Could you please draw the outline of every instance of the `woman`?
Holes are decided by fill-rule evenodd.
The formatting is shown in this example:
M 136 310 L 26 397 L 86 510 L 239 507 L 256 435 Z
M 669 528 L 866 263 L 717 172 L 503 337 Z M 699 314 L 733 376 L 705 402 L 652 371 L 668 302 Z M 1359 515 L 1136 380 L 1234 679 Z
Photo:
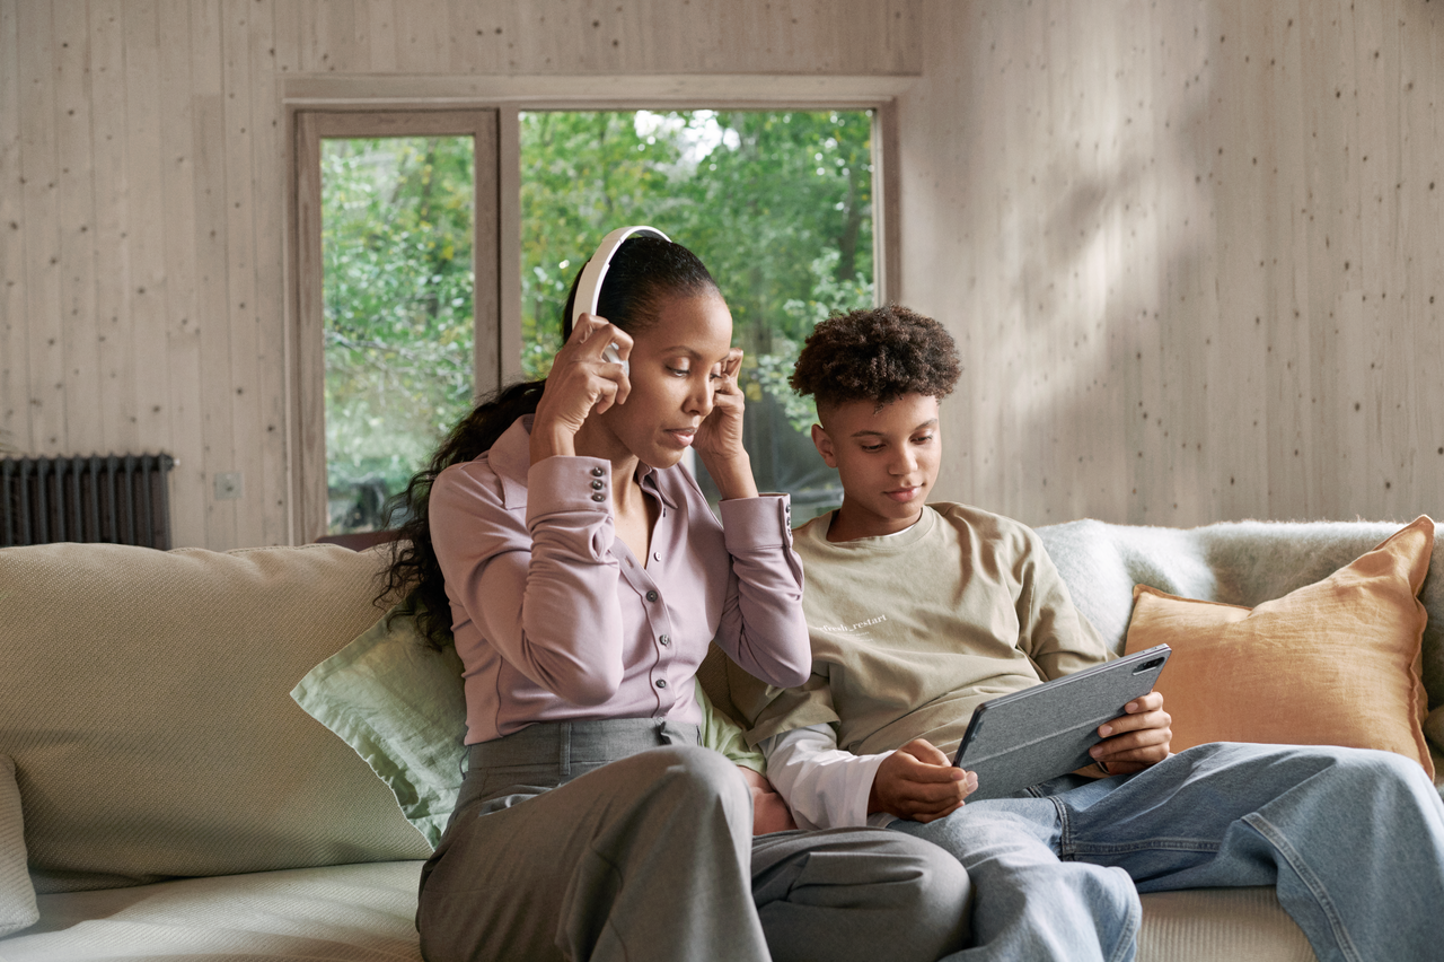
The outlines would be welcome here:
M 429 498 L 424 476 L 412 484 L 411 546 L 392 569 L 393 583 L 414 584 L 443 631 L 449 624 L 464 665 L 470 767 L 448 829 L 422 874 L 418 924 L 426 959 L 710 960 L 933 958 L 957 945 L 964 926 L 968 886 L 954 859 L 902 835 L 872 830 L 752 836 L 752 805 L 744 778 L 721 755 L 698 748 L 693 676 L 714 637 L 739 666 L 771 684 L 790 687 L 808 679 L 811 657 L 800 606 L 801 570 L 791 549 L 786 496 L 759 497 L 741 440 L 742 402 L 730 315 L 710 275 L 687 249 L 656 237 L 633 237 L 614 254 L 595 315 L 581 314 L 544 382 L 514 386 L 480 407 L 454 431 L 433 462 Z M 690 475 L 677 464 L 691 446 L 723 495 L 719 525 Z M 602 357 L 610 345 L 624 364 Z

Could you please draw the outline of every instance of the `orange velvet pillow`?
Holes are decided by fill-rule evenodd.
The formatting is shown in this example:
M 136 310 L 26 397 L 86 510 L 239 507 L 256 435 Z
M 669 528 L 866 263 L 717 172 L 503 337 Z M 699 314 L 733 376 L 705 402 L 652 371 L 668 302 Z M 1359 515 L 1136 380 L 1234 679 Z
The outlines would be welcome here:
M 1167 642 L 1175 651 L 1156 685 L 1172 718 L 1173 751 L 1213 741 L 1333 745 L 1391 750 L 1419 762 L 1432 778 L 1434 770 L 1421 725 L 1429 707 L 1421 678 L 1421 641 L 1427 614 L 1417 595 L 1428 569 L 1434 541 L 1434 521 L 1422 516 L 1372 550 L 1325 579 L 1253 608 L 1178 598 L 1141 584 L 1134 588 L 1134 608 L 1125 646 L 1129 653 Z

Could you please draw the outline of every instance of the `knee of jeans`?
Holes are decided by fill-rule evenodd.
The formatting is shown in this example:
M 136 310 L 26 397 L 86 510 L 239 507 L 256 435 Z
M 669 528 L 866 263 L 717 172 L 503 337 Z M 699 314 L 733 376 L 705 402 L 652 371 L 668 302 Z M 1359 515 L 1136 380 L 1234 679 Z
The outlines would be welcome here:
M 1369 749 L 1340 748 L 1333 751 L 1331 774 L 1334 778 L 1375 791 L 1387 788 L 1403 788 L 1411 790 L 1423 787 L 1433 792 L 1433 787 L 1422 767 L 1416 762 L 1392 751 Z
M 1100 913 L 1110 917 L 1123 917 L 1140 911 L 1140 897 L 1135 884 L 1125 869 L 1117 866 L 1103 866 L 1082 862 L 1072 861 L 1060 863 L 1077 880 L 1076 885 L 1080 894 L 1090 904 L 1101 907 L 1108 906 L 1106 913 L 1100 909 Z
M 1002 800 L 996 803 L 965 805 L 944 819 L 938 820 L 910 833 L 939 845 L 951 852 L 967 866 L 977 859 L 1008 858 L 1015 860 L 1057 862 L 1056 850 L 1061 828 L 1054 803 L 1046 799 Z

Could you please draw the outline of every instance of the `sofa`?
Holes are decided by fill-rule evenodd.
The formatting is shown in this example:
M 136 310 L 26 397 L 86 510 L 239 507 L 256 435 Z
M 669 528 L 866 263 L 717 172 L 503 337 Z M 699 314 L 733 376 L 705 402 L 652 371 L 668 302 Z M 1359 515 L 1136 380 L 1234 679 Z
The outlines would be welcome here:
M 304 684 L 368 637 L 393 646 L 404 664 L 440 687 L 438 723 L 460 733 L 454 658 L 398 637 L 375 600 L 383 553 L 319 545 L 218 551 L 64 544 L 0 549 L 0 934 L 3 962 L 109 959 L 250 959 L 419 960 L 414 921 L 417 876 L 444 815 L 434 793 L 412 791 L 343 725 L 335 733 L 301 707 Z M 1079 605 L 1116 649 L 1126 644 L 1135 583 L 1184 597 L 1251 607 L 1320 580 L 1388 537 L 1399 525 L 1370 523 L 1222 524 L 1186 531 L 1080 521 L 1039 530 Z M 1144 961 L 1311 960 L 1314 954 L 1267 888 L 1147 894 L 1139 958 Z M 1429 694 L 1418 719 L 1435 747 L 1444 730 L 1444 698 L 1444 561 L 1434 559 L 1419 598 L 1431 616 L 1412 666 Z M 719 711 L 729 710 L 726 664 L 711 657 L 700 678 Z M 365 682 L 385 688 L 387 679 L 372 671 Z

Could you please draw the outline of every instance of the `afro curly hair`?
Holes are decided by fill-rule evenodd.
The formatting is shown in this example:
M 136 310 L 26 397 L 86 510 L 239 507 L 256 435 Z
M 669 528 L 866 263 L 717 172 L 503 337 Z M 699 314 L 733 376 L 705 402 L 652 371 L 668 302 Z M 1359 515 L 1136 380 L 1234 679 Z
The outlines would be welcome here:
M 902 396 L 914 393 L 941 399 L 951 393 L 962 372 L 955 342 L 939 322 L 901 306 L 893 305 L 834 316 L 818 324 L 806 340 L 788 383 L 802 396 L 813 395 L 820 408 L 858 400 L 870 400 L 880 407 Z

